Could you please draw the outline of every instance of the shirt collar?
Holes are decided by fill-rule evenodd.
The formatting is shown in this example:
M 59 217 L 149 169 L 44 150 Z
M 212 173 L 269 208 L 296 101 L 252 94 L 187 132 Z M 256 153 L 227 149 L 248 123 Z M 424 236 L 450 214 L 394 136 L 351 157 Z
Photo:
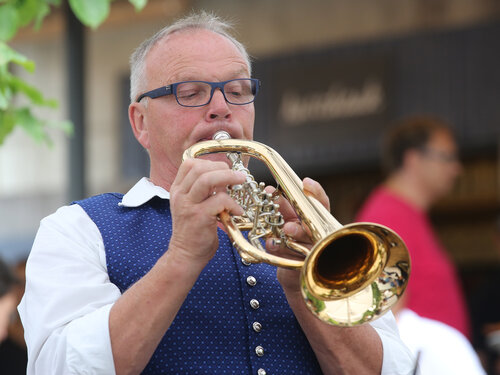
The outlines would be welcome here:
M 121 202 L 119 204 L 120 206 L 131 207 L 138 207 L 147 202 L 151 199 L 156 196 L 163 199 L 170 199 L 170 193 L 163 188 L 159 186 L 154 185 L 148 178 L 144 177 L 136 183 L 123 197 Z

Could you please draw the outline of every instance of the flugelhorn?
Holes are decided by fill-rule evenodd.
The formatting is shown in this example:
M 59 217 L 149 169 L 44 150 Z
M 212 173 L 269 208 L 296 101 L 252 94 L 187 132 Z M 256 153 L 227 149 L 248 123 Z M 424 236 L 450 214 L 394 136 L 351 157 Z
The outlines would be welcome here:
M 228 187 L 228 192 L 244 210 L 244 215 L 234 217 L 225 211 L 218 215 L 243 260 L 252 263 L 263 262 L 280 267 L 299 269 L 302 294 L 306 304 L 313 314 L 329 324 L 340 326 L 355 326 L 375 319 L 389 310 L 405 291 L 410 272 L 410 258 L 403 240 L 392 230 L 382 225 L 371 223 L 354 223 L 342 226 L 320 202 L 304 191 L 302 182 L 280 155 L 273 149 L 259 142 L 231 138 L 227 132 L 220 131 L 210 140 L 197 143 L 184 152 L 183 159 L 193 158 L 212 153 L 226 153 L 234 169 L 246 174 L 246 181 L 240 185 Z M 313 244 L 310 249 L 294 241 L 285 235 L 281 229 L 284 222 L 276 202 L 276 192 L 283 195 L 292 205 L 303 225 L 307 227 Z M 275 194 L 266 193 L 263 183 L 257 183 L 242 161 L 243 154 L 264 161 L 278 184 Z M 265 252 L 264 240 L 271 238 L 303 256 L 305 260 L 295 260 L 276 256 Z M 247 231 L 247 240 L 241 231 Z

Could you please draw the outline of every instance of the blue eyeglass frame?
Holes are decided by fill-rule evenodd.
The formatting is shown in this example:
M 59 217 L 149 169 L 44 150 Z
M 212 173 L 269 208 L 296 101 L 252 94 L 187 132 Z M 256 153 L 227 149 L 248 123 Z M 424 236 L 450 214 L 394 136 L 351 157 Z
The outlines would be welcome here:
M 142 94 L 137 98 L 136 102 L 140 102 L 144 97 L 148 97 L 152 99 L 169 95 L 174 94 L 175 97 L 178 104 L 184 107 L 199 107 L 207 105 L 211 102 L 215 89 L 219 88 L 223 95 L 226 102 L 230 104 L 237 105 L 244 105 L 252 103 L 255 99 L 258 93 L 261 83 L 259 79 L 251 78 L 240 78 L 220 82 L 198 81 L 183 81 L 164 86 L 147 92 Z M 209 84 L 211 86 L 211 90 L 209 99 L 207 103 L 201 105 L 191 106 L 184 105 L 180 103 L 177 97 L 177 85 L 184 83 L 193 83 L 191 82 L 197 83 L 196 82 Z M 224 90 L 224 86 L 228 83 L 234 81 L 238 81 L 241 80 L 247 80 L 251 81 L 252 89 L 254 95 L 253 100 L 245 103 L 234 103 L 229 101 L 226 96 Z

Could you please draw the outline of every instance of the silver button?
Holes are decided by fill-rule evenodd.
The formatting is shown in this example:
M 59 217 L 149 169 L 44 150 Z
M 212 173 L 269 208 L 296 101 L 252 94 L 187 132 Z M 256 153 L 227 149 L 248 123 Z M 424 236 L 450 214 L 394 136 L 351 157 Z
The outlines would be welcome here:
M 253 286 L 255 286 L 257 282 L 256 278 L 252 276 L 248 276 L 246 280 L 248 285 Z
M 260 332 L 262 329 L 262 327 L 261 323 L 257 322 L 254 322 L 252 325 L 254 331 L 256 332 Z
M 254 299 L 253 298 L 250 302 L 250 306 L 254 309 L 258 309 L 260 306 L 260 304 L 258 300 Z
M 242 258 L 241 259 L 242 264 L 244 264 L 246 266 L 250 266 L 251 264 L 251 263 L 247 261 Z
M 260 368 L 257 373 L 259 375 L 266 375 L 266 371 L 264 369 Z
M 261 346 L 257 346 L 255 349 L 255 353 L 256 351 L 257 356 L 262 357 L 264 354 L 264 348 Z

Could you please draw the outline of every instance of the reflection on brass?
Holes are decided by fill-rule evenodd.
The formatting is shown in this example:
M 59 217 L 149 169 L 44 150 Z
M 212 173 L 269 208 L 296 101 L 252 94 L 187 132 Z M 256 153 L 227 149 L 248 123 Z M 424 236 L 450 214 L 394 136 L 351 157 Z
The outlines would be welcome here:
M 233 139 L 226 132 L 220 131 L 214 136 L 214 140 L 197 143 L 184 152 L 183 159 L 193 158 L 208 154 L 225 152 L 234 169 L 247 174 L 246 182 L 240 185 L 229 187 L 228 192 L 244 210 L 243 216 L 232 216 L 225 211 L 218 216 L 243 260 L 253 263 L 263 262 L 280 267 L 300 269 L 302 293 L 307 306 L 318 318 L 332 325 L 345 326 L 354 326 L 373 320 L 388 311 L 404 292 L 410 273 L 410 258 L 404 242 L 396 233 L 384 226 L 372 223 L 355 223 L 342 226 L 321 203 L 305 191 L 301 180 L 275 150 L 259 142 Z M 282 228 L 284 221 L 275 202 L 279 194 L 284 196 L 294 208 L 302 223 L 310 233 L 312 249 L 305 247 L 283 233 Z M 278 188 L 274 194 L 266 193 L 263 183 L 257 184 L 241 159 L 242 154 L 257 158 L 267 165 L 278 184 Z M 266 252 L 263 242 L 270 239 L 302 255 L 304 261 L 279 257 Z M 248 231 L 248 241 L 241 231 Z

